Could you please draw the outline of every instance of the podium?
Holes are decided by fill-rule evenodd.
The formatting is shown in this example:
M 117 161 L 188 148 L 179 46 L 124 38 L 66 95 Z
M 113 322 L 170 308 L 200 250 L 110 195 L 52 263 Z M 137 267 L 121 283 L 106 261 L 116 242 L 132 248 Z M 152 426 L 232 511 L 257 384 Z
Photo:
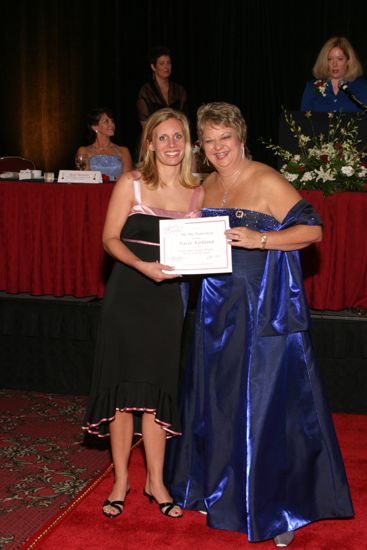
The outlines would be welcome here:
M 297 125 L 301 127 L 304 134 L 311 137 L 317 136 L 322 132 L 325 136 L 325 140 L 327 141 L 328 130 L 330 122 L 329 113 L 323 112 L 312 112 L 311 117 L 307 117 L 305 112 L 295 111 L 288 111 L 288 114 L 292 116 Z M 299 149 L 297 141 L 294 137 L 285 119 L 283 111 L 279 118 L 279 123 L 278 142 L 279 146 L 294 154 L 298 153 Z M 358 133 L 358 138 L 361 142 L 358 148 L 359 149 L 367 152 L 367 114 L 363 113 L 332 113 L 336 116 L 342 116 L 342 121 L 346 123 L 352 119 L 357 121 Z M 278 158 L 278 166 L 279 168 L 284 162 Z

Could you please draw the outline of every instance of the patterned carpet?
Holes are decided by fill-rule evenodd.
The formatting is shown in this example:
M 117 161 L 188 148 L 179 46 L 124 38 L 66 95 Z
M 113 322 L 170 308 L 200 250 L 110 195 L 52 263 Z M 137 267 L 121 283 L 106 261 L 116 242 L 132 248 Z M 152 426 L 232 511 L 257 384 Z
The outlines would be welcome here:
M 106 442 L 91 441 L 86 439 L 80 428 L 82 422 L 86 401 L 85 396 L 70 396 L 2 389 L 0 393 L 0 548 L 11 550 L 18 548 L 39 528 L 62 509 L 96 476 L 108 465 L 110 458 Z

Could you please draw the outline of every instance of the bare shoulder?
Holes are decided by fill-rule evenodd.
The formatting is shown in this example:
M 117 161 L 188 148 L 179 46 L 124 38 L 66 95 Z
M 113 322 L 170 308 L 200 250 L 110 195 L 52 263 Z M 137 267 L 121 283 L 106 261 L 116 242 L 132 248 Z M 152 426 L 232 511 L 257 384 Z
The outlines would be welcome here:
M 129 147 L 123 146 L 119 146 L 120 152 L 123 155 L 129 155 L 130 157 L 130 152 L 128 148 Z
M 264 189 L 270 196 L 277 195 L 283 195 L 292 196 L 295 198 L 301 198 L 298 192 L 284 176 L 277 170 L 263 163 L 258 162 L 254 162 L 253 171 L 253 177 L 257 184 L 264 188 Z
M 133 187 L 133 182 L 140 179 L 140 172 L 136 171 L 137 170 L 133 170 L 124 173 L 119 177 L 114 185 L 113 194 L 116 195 L 129 195 L 133 196 L 134 192 Z
M 259 162 L 255 161 L 251 161 L 251 164 L 249 169 L 252 173 L 252 177 L 259 183 L 266 185 L 269 181 L 274 184 L 278 183 L 282 183 L 282 181 L 286 181 L 283 177 L 278 171 L 266 164 Z
M 130 171 L 133 167 L 133 163 L 132 158 L 130 152 L 128 148 L 124 146 L 120 146 L 119 148 L 124 167 L 124 170 Z
M 119 178 L 116 183 L 122 182 L 123 185 L 132 185 L 134 181 L 136 181 L 140 179 L 141 178 L 141 174 L 139 170 L 134 169 L 123 173 Z
M 269 211 L 277 220 L 282 221 L 291 208 L 302 198 L 298 191 L 293 187 L 291 183 L 286 180 L 282 174 L 273 168 L 265 164 L 256 162 L 253 168 L 253 180 L 259 188 L 259 193 L 265 200 Z

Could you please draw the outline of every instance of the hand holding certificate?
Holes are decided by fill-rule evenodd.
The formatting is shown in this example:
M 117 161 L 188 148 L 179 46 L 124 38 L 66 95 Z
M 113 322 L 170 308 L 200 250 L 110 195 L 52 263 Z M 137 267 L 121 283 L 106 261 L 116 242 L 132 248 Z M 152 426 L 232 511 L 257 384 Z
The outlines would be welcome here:
M 160 220 L 160 263 L 171 266 L 175 269 L 169 274 L 192 274 L 225 273 L 232 272 L 232 264 L 231 247 L 228 243 L 224 231 L 229 228 L 229 216 L 220 216 L 216 217 L 175 219 L 171 220 Z

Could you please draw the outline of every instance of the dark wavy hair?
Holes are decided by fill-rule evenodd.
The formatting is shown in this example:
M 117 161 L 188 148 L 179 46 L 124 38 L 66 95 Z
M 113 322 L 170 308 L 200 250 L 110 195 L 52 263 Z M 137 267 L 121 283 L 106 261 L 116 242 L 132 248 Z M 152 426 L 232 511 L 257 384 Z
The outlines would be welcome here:
M 150 50 L 148 58 L 149 58 L 149 64 L 153 64 L 155 66 L 157 61 L 159 57 L 163 56 L 167 56 L 171 58 L 171 54 L 169 48 L 168 48 L 164 46 L 157 46 L 155 47 L 154 47 Z
M 88 142 L 93 143 L 95 140 L 96 135 L 92 127 L 98 124 L 103 114 L 105 114 L 114 121 L 115 119 L 113 112 L 110 108 L 101 106 L 102 107 L 96 107 L 90 110 L 87 116 L 87 136 Z

